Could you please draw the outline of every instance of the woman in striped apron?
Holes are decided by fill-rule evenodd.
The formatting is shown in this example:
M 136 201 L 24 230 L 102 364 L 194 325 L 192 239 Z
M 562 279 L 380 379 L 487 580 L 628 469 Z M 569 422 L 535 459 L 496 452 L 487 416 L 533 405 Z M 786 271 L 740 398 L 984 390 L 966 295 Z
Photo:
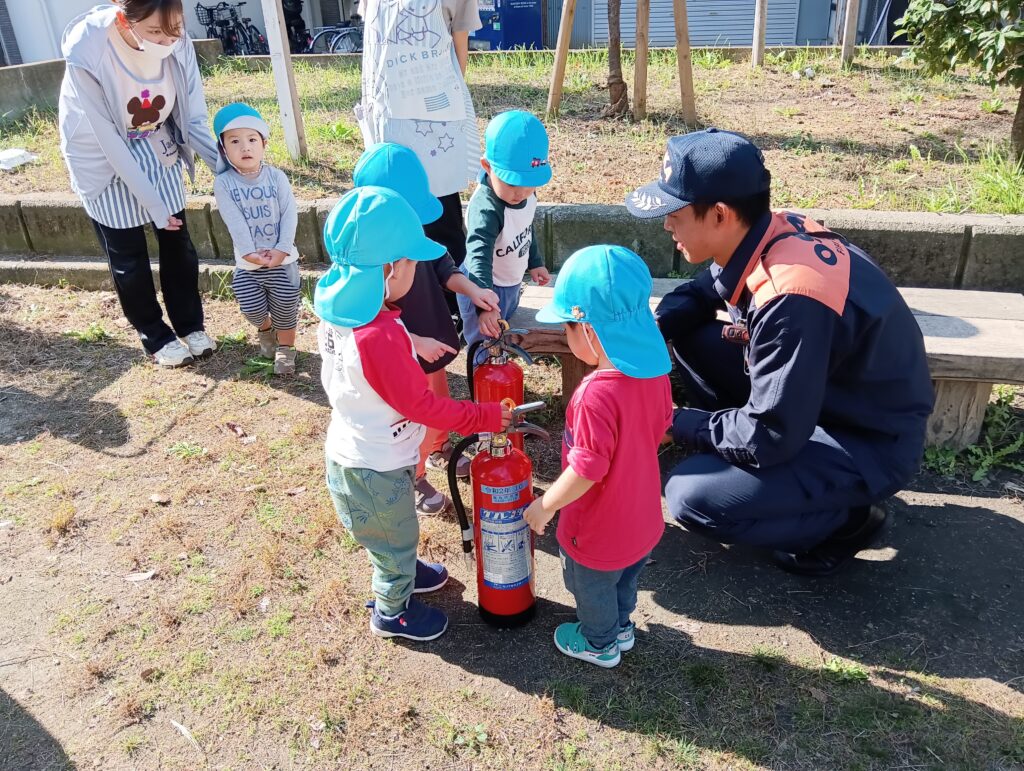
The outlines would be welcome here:
M 183 30 L 182 0 L 119 0 L 93 9 L 72 21 L 63 35 L 62 50 L 67 65 L 59 102 L 61 149 L 69 169 L 73 190 L 80 196 L 107 257 L 123 313 L 140 335 L 143 346 L 159 366 L 177 367 L 211 354 L 216 345 L 204 330 L 203 310 L 198 289 L 198 258 L 190 238 L 185 217 L 184 169 L 194 178 L 194 157 L 197 153 L 215 172 L 218 161 L 217 147 L 208 127 L 207 110 L 194 49 Z M 165 320 L 156 296 L 144 228 L 152 225 L 159 248 L 160 284 L 170 326 Z

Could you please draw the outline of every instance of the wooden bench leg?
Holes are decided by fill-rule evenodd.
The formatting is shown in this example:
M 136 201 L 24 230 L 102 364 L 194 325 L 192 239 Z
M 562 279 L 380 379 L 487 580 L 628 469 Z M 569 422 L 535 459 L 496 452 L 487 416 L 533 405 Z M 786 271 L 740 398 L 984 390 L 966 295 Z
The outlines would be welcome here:
M 561 363 L 562 383 L 562 394 L 563 402 L 567 404 L 575 390 L 582 380 L 593 368 L 578 359 L 571 354 L 562 354 L 558 357 Z
M 985 412 L 994 384 L 969 381 L 938 380 L 934 382 L 935 396 L 935 405 L 934 410 L 928 421 L 926 437 L 926 447 L 948 447 L 959 450 L 977 442 L 980 436 Z

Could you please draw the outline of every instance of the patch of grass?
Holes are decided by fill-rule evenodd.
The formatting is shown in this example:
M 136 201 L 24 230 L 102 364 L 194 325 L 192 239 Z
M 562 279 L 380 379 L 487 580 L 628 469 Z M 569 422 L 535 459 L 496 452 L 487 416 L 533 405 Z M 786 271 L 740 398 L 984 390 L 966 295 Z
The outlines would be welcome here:
M 130 757 L 136 755 L 146 744 L 146 740 L 144 736 L 141 732 L 136 731 L 127 734 L 119 740 L 119 744 L 121 751 Z
M 168 448 L 167 453 L 176 457 L 184 461 L 189 461 L 197 459 L 206 455 L 208 450 L 197 443 L 186 441 L 180 441 L 175 443 Z
M 694 48 L 691 53 L 691 62 L 694 67 L 709 70 L 730 68 L 733 63 L 720 48 Z
M 35 476 L 21 482 L 17 482 L 8 486 L 4 490 L 5 496 L 15 496 L 23 494 L 26 491 L 39 485 L 44 481 L 41 477 Z
M 248 340 L 247 334 L 243 329 L 235 332 L 221 335 L 217 337 L 218 348 L 221 350 L 228 350 L 243 347 L 247 344 Z
M 659 736 L 650 740 L 648 744 L 648 750 L 652 758 L 665 760 L 669 762 L 672 768 L 681 769 L 695 769 L 700 767 L 701 759 L 701 750 L 693 741 L 677 737 L 665 737 Z
M 234 300 L 234 295 L 232 283 L 233 275 L 232 271 L 211 271 L 210 276 L 211 281 L 210 294 L 214 299 L 225 300 Z
M 257 505 L 253 515 L 261 525 L 274 532 L 280 532 L 283 528 L 283 516 L 279 508 L 272 501 L 263 501 Z
M 291 612 L 283 609 L 275 614 L 266 621 L 266 628 L 269 635 L 272 639 L 278 639 L 287 635 L 289 631 L 289 625 L 295 615 Z
M 828 678 L 838 682 L 847 683 L 866 682 L 869 678 L 869 673 L 864 667 L 856 663 L 843 660 L 837 657 L 831 657 L 821 668 L 822 673 Z
M 77 513 L 76 507 L 69 501 L 61 501 L 53 508 L 46 525 L 46 531 L 55 539 L 67 535 L 74 523 Z
M 727 677 L 724 669 L 719 665 L 708 662 L 696 662 L 684 666 L 683 673 L 686 679 L 696 691 L 707 694 L 724 687 L 727 682 Z
M 1011 152 L 1003 147 L 990 143 L 983 148 L 977 160 L 972 160 L 964 148 L 956 147 L 955 158 L 959 159 L 962 170 L 957 179 L 950 176 L 945 186 L 929 192 L 923 199 L 923 207 L 929 211 L 948 213 L 971 211 L 1005 214 L 1024 214 L 1024 163 L 1015 161 Z
M 65 332 L 64 335 L 71 338 L 80 343 L 95 345 L 105 345 L 114 339 L 99 322 L 92 322 L 83 330 L 70 330 Z
M 545 767 L 551 771 L 586 771 L 595 767 L 586 757 L 583 750 L 572 741 L 566 740 L 558 744 L 546 760 Z
M 951 448 L 931 447 L 925 449 L 924 464 L 930 471 L 947 477 L 968 476 L 975 482 L 985 481 L 998 467 L 1024 473 L 1024 427 L 1013 409 L 1014 390 L 1007 386 L 997 386 L 993 392 L 993 397 L 986 410 L 981 437 L 978 444 L 971 445 L 960 451 Z
M 232 641 L 241 643 L 254 639 L 257 633 L 253 627 L 247 626 L 241 626 L 233 629 L 228 632 L 227 635 Z
M 780 649 L 772 646 L 756 645 L 752 651 L 752 657 L 755 662 L 767 670 L 772 671 L 778 668 L 780 664 L 785 663 L 785 653 Z
M 999 98 L 992 98 L 981 101 L 981 111 L 991 114 L 997 113 L 1004 109 L 1005 104 L 1003 100 Z
M 794 107 L 776 107 L 772 110 L 777 114 L 788 119 L 801 115 L 802 111 L 798 108 Z

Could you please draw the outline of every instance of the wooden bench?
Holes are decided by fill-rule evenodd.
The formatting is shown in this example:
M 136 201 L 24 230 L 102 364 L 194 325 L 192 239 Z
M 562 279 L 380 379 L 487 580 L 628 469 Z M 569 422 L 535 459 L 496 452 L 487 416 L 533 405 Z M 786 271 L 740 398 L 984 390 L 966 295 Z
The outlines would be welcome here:
M 936 405 L 928 426 L 927 440 L 928 446 L 945 446 L 959 449 L 978 442 L 985 410 L 994 384 L 1024 385 L 1024 295 L 981 291 L 907 288 L 900 291 L 915 315 L 924 335 L 929 366 L 935 389 Z M 535 319 L 536 311 L 549 301 L 553 290 L 530 285 L 524 290 L 519 309 L 512 320 L 512 327 L 530 330 L 519 342 L 529 353 L 557 355 L 562 365 L 562 394 L 570 395 L 589 369 L 570 354 L 562 327 L 538 325 Z M 651 303 L 652 310 L 664 295 L 680 283 L 674 279 L 655 279 Z

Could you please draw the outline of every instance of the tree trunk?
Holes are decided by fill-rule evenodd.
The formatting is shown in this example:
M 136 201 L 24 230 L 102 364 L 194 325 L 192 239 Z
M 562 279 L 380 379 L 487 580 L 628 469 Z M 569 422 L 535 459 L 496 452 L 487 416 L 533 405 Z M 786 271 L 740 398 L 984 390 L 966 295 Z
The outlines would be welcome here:
M 609 104 L 602 113 L 602 117 L 610 117 L 622 115 L 628 112 L 629 108 L 628 89 L 622 74 L 621 53 L 621 37 L 620 20 L 621 0 L 608 0 L 609 42 L 608 46 L 609 58 L 609 75 L 608 79 L 609 95 Z
M 1011 147 L 1018 163 L 1024 163 L 1024 88 L 1022 88 L 1019 96 L 1017 108 L 1011 130 Z

